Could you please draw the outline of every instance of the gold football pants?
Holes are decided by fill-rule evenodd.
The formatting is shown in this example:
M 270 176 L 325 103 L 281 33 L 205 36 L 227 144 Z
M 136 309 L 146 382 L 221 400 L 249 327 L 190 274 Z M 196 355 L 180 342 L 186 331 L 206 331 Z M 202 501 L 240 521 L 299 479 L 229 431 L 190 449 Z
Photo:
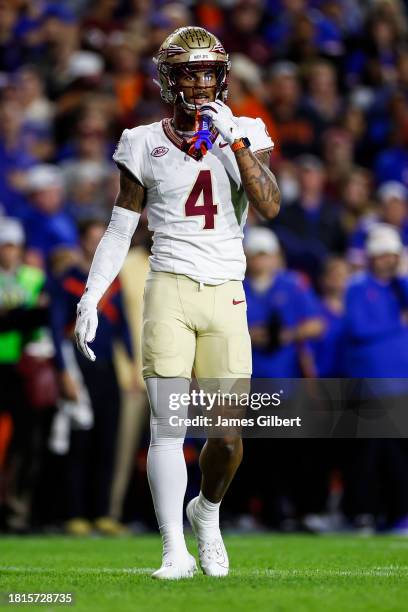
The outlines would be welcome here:
M 220 285 L 203 285 L 183 275 L 172 273 L 151 271 L 146 282 L 144 301 L 142 343 L 143 377 L 174 377 L 191 378 L 193 368 L 196 377 L 209 379 L 226 378 L 250 378 L 252 367 L 250 338 L 247 324 L 245 295 L 241 281 L 230 281 Z

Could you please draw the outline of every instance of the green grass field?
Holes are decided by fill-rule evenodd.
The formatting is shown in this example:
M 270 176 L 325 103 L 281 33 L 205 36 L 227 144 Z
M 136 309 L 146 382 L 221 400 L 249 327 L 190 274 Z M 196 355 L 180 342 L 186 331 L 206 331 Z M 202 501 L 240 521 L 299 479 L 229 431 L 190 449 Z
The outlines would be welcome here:
M 392 537 L 357 538 L 352 536 L 328 537 L 269 535 L 229 536 L 226 540 L 232 567 L 230 577 L 215 580 L 198 574 L 194 579 L 175 582 L 160 582 L 150 579 L 150 572 L 158 566 L 160 558 L 160 539 L 154 535 L 122 539 L 73 539 L 61 537 L 5 537 L 0 539 L 0 592 L 74 592 L 75 606 L 22 606 L 25 610 L 52 609 L 71 609 L 76 611 L 116 611 L 193 612 L 227 610 L 252 612 L 271 611 L 288 612 L 317 611 L 408 611 L 408 539 Z M 195 551 L 193 540 L 189 540 L 190 551 Z M 12 609 L 17 606 L 0 606 L 0 609 Z

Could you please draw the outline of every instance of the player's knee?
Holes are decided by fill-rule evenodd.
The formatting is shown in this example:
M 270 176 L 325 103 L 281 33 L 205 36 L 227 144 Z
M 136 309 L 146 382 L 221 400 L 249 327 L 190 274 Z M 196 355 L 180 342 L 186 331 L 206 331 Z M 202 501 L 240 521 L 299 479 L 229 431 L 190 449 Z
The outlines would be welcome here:
M 237 435 L 226 435 L 221 437 L 209 439 L 207 442 L 217 449 L 218 453 L 223 455 L 227 459 L 237 459 L 238 457 L 242 457 L 242 439 Z

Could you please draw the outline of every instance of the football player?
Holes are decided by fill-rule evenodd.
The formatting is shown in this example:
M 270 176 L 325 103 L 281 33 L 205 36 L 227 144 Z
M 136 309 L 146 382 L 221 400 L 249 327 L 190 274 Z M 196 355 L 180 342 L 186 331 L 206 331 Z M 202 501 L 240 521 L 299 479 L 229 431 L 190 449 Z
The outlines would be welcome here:
M 163 43 L 156 58 L 159 82 L 163 99 L 174 107 L 173 118 L 124 131 L 113 157 L 120 170 L 120 188 L 109 225 L 96 251 L 84 294 L 80 301 L 75 332 L 78 346 L 90 360 L 96 357 L 88 344 L 94 339 L 97 326 L 97 304 L 121 268 L 142 211 L 146 206 L 149 225 L 154 234 L 149 276 L 145 287 L 142 349 L 143 371 L 151 408 L 151 439 L 147 465 L 148 477 L 163 545 L 163 564 L 152 576 L 159 579 L 190 578 L 196 571 L 195 559 L 188 553 L 183 532 L 183 504 L 187 481 L 183 447 L 185 431 L 183 425 L 164 436 L 159 426 L 168 420 L 169 393 L 188 393 L 193 368 L 198 379 L 249 379 L 251 374 L 251 347 L 247 324 L 245 297 L 242 284 L 246 263 L 242 245 L 243 231 L 249 202 L 264 218 L 271 219 L 277 215 L 280 204 L 280 193 L 274 176 L 268 166 L 273 144 L 261 120 L 234 116 L 226 103 L 229 60 L 220 40 L 204 29 L 192 26 L 176 29 Z M 202 478 L 200 494 L 187 505 L 187 515 L 198 541 L 200 565 L 204 573 L 211 576 L 226 576 L 230 566 L 219 528 L 219 509 L 221 501 L 241 461 L 243 444 L 239 437 L 208 438 L 201 452 L 200 463 Z M 210 121 L 211 127 L 207 140 L 208 152 L 193 147 L 197 113 Z

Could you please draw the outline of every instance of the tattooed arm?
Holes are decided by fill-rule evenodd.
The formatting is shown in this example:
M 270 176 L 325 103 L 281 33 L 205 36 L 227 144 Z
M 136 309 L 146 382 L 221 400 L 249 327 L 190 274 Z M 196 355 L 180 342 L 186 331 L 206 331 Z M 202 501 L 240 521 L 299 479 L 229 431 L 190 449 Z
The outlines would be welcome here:
M 136 178 L 132 176 L 130 172 L 123 166 L 120 166 L 120 189 L 115 201 L 115 206 L 116 206 L 141 214 L 142 211 L 145 205 L 146 197 L 146 190 Z
M 261 215 L 267 219 L 273 219 L 278 214 L 280 207 L 280 193 L 275 176 L 269 168 L 270 151 L 259 152 L 254 154 L 250 149 L 240 149 L 235 154 L 239 169 L 243 186 L 249 200 L 254 207 Z

